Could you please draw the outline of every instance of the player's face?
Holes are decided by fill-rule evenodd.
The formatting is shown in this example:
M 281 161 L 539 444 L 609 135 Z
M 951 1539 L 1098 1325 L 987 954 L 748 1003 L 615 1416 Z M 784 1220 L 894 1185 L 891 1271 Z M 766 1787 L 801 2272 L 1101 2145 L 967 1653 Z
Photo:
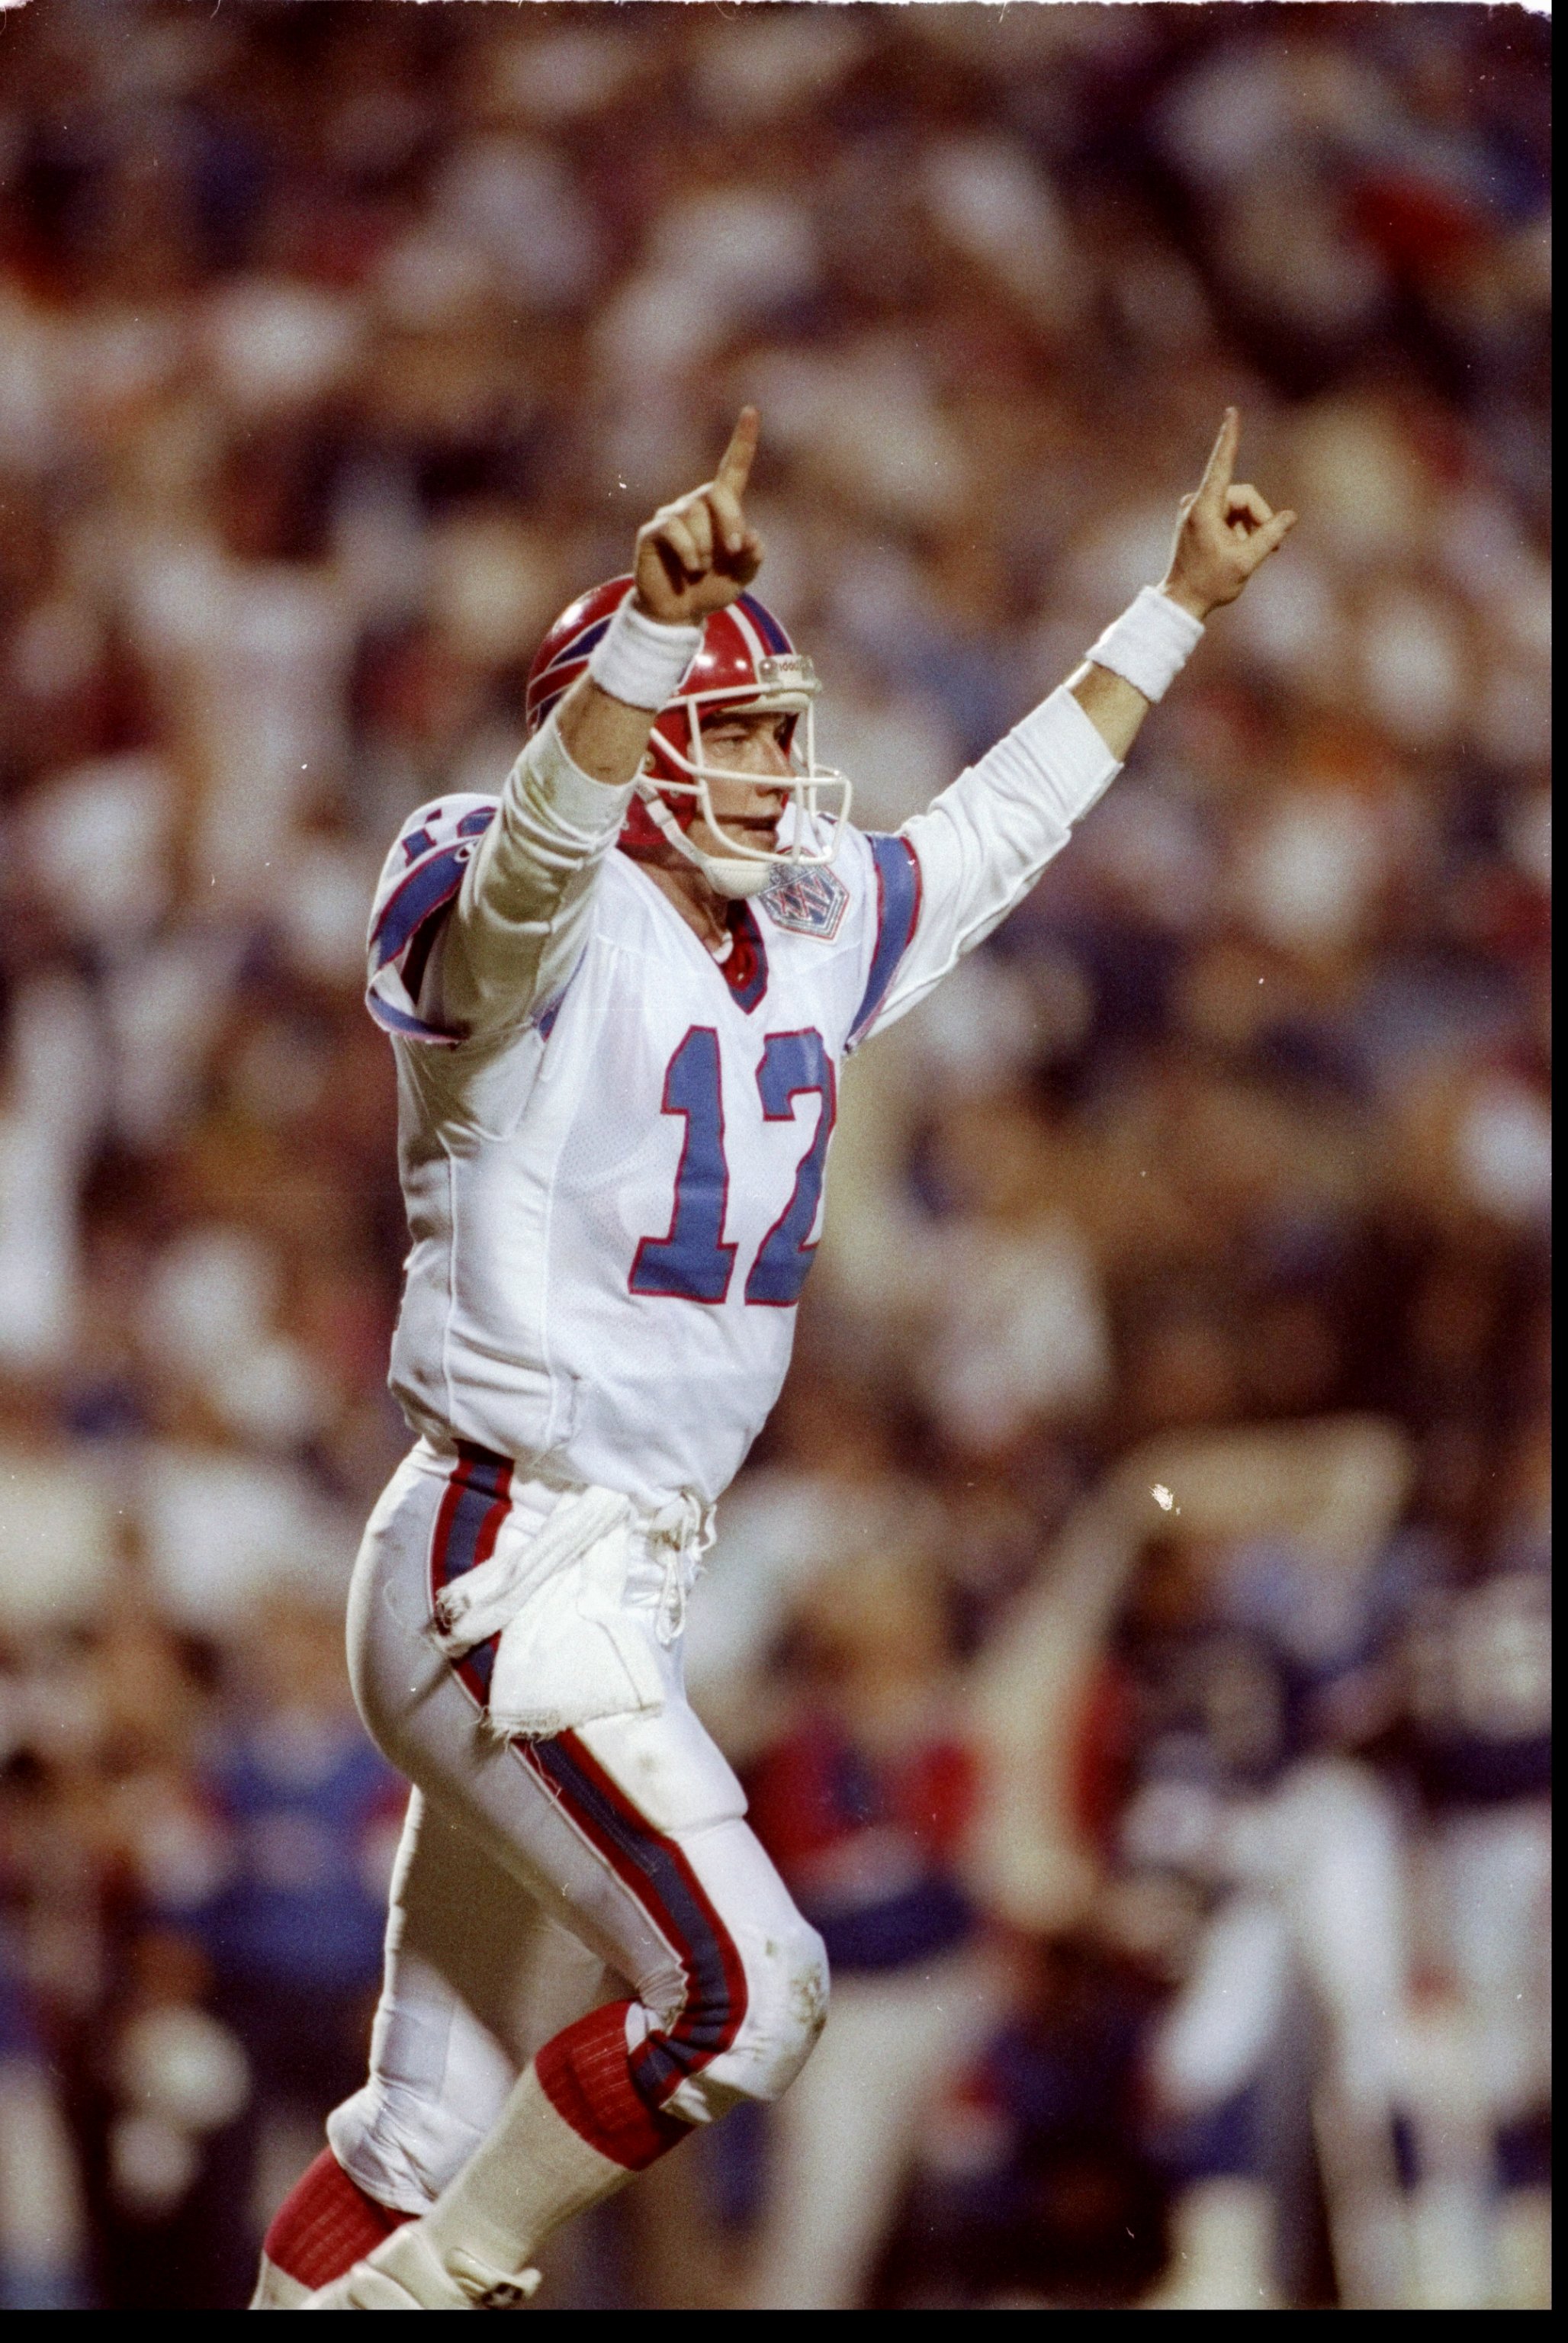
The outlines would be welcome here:
M 762 850 L 773 846 L 791 771 L 789 747 L 792 719 L 779 713 L 741 713 L 719 710 L 702 723 L 704 761 L 709 767 L 753 777 L 759 787 L 747 780 L 712 779 L 709 786 L 715 818 L 721 827 Z M 699 812 L 690 832 L 696 844 L 706 852 L 722 854 L 726 847 Z

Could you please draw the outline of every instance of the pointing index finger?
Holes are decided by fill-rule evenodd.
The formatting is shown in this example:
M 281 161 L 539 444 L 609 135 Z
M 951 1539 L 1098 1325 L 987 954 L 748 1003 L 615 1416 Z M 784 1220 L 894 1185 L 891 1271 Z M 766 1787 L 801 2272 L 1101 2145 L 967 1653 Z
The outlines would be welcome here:
M 744 493 L 758 444 L 759 430 L 759 417 L 756 407 L 749 405 L 741 409 L 728 446 L 715 474 L 715 484 L 738 498 Z
M 1240 412 L 1233 407 L 1227 408 L 1199 491 L 1199 498 L 1206 503 L 1221 506 L 1231 484 L 1240 433 Z

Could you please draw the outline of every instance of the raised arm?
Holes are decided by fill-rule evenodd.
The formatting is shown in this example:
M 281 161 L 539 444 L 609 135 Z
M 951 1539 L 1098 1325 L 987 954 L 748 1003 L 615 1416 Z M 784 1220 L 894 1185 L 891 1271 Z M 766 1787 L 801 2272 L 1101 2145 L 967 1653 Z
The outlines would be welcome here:
M 1157 591 L 1201 628 L 1214 609 L 1236 600 L 1252 572 L 1281 545 L 1297 519 L 1293 511 L 1273 512 L 1255 487 L 1233 481 L 1241 427 L 1238 409 L 1227 408 L 1200 488 L 1182 498 L 1171 565 Z M 1124 760 L 1152 702 L 1131 679 L 1098 661 L 1093 650 L 1066 686 L 1119 762 Z
M 911 1007 L 1016 906 L 1119 771 L 1148 712 L 1196 645 L 1209 614 L 1236 598 L 1251 575 L 1283 540 L 1296 520 L 1293 511 L 1273 512 L 1255 487 L 1233 481 L 1241 418 L 1228 408 L 1200 488 L 1181 500 L 1171 565 L 1160 587 L 1145 588 L 1123 618 L 1107 629 L 1071 678 L 900 831 L 919 864 L 923 899 L 915 933 L 870 1030 L 891 1021 Z
M 743 499 L 759 435 L 757 411 L 744 408 L 713 478 L 656 513 L 637 535 L 633 588 L 584 672 L 523 751 L 505 785 L 497 817 L 483 835 L 424 973 L 420 1006 L 447 1031 L 476 1037 L 513 1029 L 559 995 L 583 948 L 595 876 L 619 832 L 658 709 L 675 689 L 699 640 L 702 620 L 735 599 L 758 572 L 762 542 L 745 518 Z

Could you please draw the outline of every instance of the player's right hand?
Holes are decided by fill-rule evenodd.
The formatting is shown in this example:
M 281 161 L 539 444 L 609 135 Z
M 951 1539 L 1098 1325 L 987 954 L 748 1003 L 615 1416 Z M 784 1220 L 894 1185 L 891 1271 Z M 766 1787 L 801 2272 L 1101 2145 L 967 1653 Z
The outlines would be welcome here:
M 756 576 L 763 556 L 762 539 L 746 522 L 742 502 L 759 438 L 759 410 L 749 405 L 742 409 L 713 479 L 658 510 L 638 534 L 635 565 L 634 599 L 649 618 L 665 624 L 694 624 L 733 602 Z

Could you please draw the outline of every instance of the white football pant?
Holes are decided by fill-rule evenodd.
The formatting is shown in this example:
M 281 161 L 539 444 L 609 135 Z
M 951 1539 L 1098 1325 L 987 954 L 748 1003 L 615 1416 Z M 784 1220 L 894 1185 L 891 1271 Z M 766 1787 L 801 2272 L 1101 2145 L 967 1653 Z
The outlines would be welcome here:
M 378 2202 L 418 2215 L 457 2174 L 493 2124 L 522 2065 L 587 2011 L 630 1996 L 608 2063 L 602 2044 L 568 2116 L 594 2144 L 634 2168 L 739 2098 L 773 2099 L 791 2082 L 821 2027 L 828 1990 L 824 1954 L 746 1823 L 739 1784 L 684 1698 L 677 1651 L 668 1654 L 668 1695 L 663 1709 L 599 1722 L 542 1742 L 498 1742 L 481 1722 L 482 1689 L 467 1661 L 454 1666 L 427 1638 L 433 1585 L 467 1566 L 504 1483 L 499 1461 L 467 1448 L 443 1460 L 422 1443 L 396 1475 L 367 1528 L 349 1601 L 349 1664 L 361 1713 L 381 1749 L 416 1785 L 395 1877 L 369 2081 L 328 2119 L 328 2140 L 348 2174 Z M 655 1606 L 664 1592 L 663 1573 L 632 1571 L 626 1600 Z

